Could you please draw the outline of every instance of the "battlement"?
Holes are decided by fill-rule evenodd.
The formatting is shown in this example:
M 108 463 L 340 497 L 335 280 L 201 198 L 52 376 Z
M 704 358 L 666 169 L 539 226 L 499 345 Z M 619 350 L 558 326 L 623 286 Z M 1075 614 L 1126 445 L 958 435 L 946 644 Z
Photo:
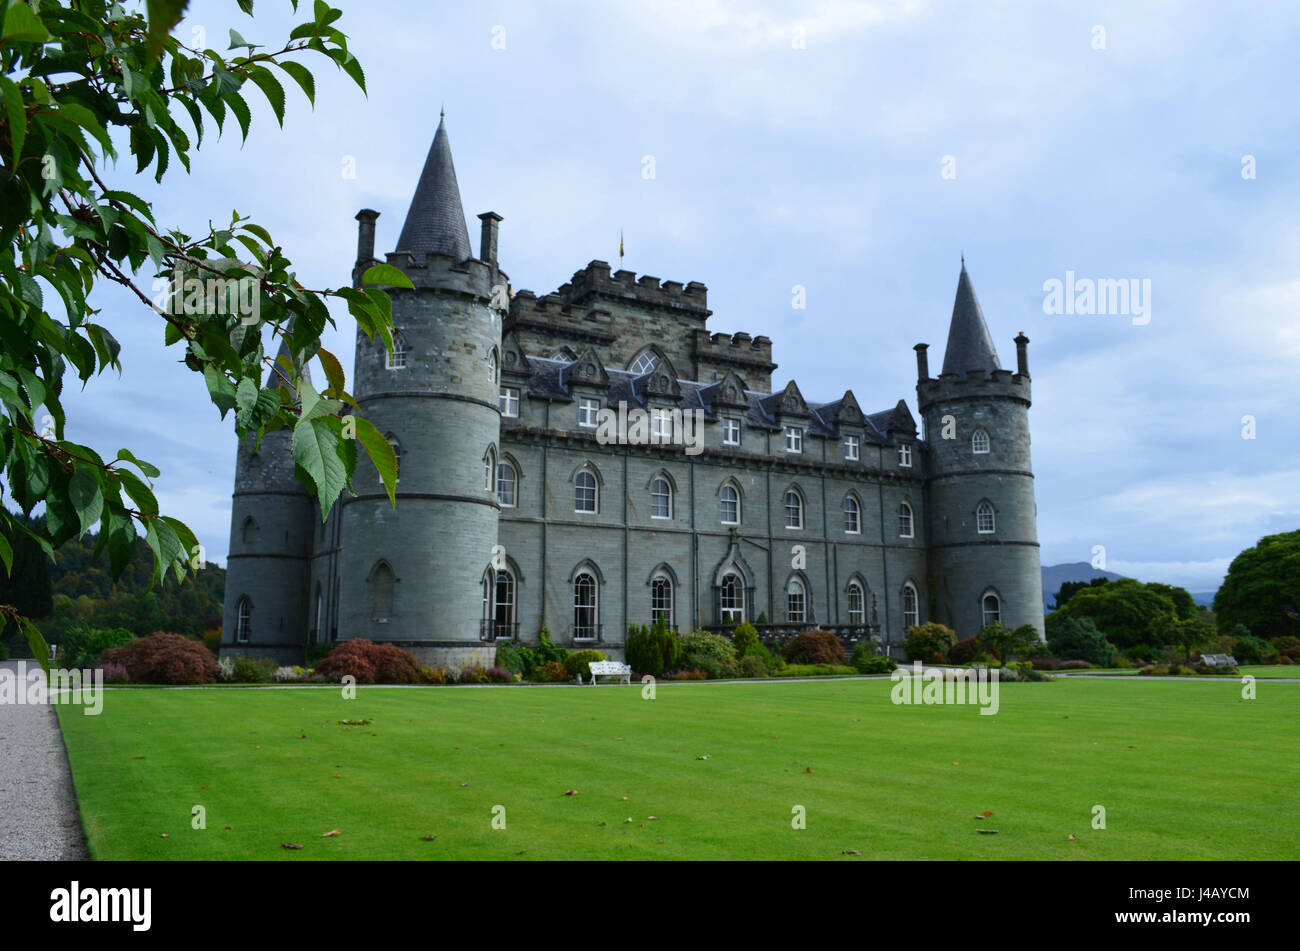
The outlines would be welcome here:
M 538 330 L 561 342 L 572 341 L 579 346 L 594 344 L 608 344 L 616 338 L 611 312 L 597 308 L 574 308 L 557 292 L 538 297 L 533 291 L 523 290 L 512 296 L 506 330 Z
M 492 286 L 494 282 L 508 280 L 504 274 L 487 263 L 471 258 L 457 263 L 449 256 L 436 253 L 415 253 L 403 251 L 396 251 L 386 254 L 386 263 L 396 267 L 408 276 L 417 289 L 425 288 L 454 291 L 487 299 L 492 298 Z
M 596 297 L 615 298 L 643 306 L 665 308 L 698 316 L 701 323 L 711 314 L 707 307 L 707 287 L 700 282 L 692 281 L 684 285 L 678 281 L 663 281 L 651 275 L 637 276 L 634 271 L 620 270 L 611 273 L 611 266 L 605 261 L 593 260 L 584 268 L 576 271 L 570 281 L 559 288 L 557 292 L 569 305 L 588 303 Z
M 923 414 L 928 406 L 938 402 L 993 398 L 1007 398 L 1023 401 L 1027 407 L 1031 401 L 1031 385 L 1028 377 L 1008 370 L 1000 369 L 992 371 L 972 370 L 962 376 L 955 373 L 942 374 L 937 378 L 930 378 L 919 381 L 917 385 L 919 406 Z
M 731 370 L 737 371 L 751 388 L 759 392 L 770 392 L 772 371 L 778 366 L 772 361 L 772 342 L 765 334 L 754 337 L 743 331 L 733 334 L 717 333 L 711 334 L 705 330 L 698 330 L 694 332 L 693 353 L 699 380 L 707 380 L 712 375 L 719 377 Z

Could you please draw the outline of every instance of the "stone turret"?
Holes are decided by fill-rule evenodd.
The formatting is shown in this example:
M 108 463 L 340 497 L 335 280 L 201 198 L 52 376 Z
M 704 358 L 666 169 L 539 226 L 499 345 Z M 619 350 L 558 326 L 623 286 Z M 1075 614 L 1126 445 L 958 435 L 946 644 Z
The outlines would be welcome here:
M 288 664 L 302 664 L 307 640 L 309 566 L 316 506 L 303 484 L 296 479 L 292 448 L 292 430 L 284 429 L 265 434 L 258 446 L 255 434 L 250 433 L 238 444 L 220 654 L 270 657 Z M 290 386 L 278 366 L 269 372 L 266 387 Z M 278 353 L 288 359 L 288 346 L 282 339 Z
M 445 124 L 440 121 L 395 251 L 386 260 L 409 276 L 415 290 L 389 288 L 397 343 L 393 355 L 358 331 L 353 389 L 363 415 L 394 443 L 399 458 L 398 511 L 392 509 L 376 471 L 363 459 L 354 480 L 355 495 L 342 500 L 339 637 L 390 641 L 411 650 L 426 664 L 491 663 L 490 649 L 481 645 L 482 596 L 497 539 L 499 510 L 495 490 L 495 465 L 500 453 L 499 388 L 503 315 L 491 309 L 494 285 L 507 281 L 496 262 L 497 214 L 482 215 L 485 244 L 478 260 L 472 257 Z
M 1009 627 L 1031 624 L 1043 630 L 1041 577 L 1028 423 L 1031 400 L 1025 337 L 1017 338 L 1020 373 L 1001 369 L 989 331 L 963 260 L 941 376 L 928 379 L 925 345 L 918 345 L 918 403 L 925 425 L 929 481 L 931 599 L 937 621 L 950 625 L 963 638 L 976 634 L 993 616 Z

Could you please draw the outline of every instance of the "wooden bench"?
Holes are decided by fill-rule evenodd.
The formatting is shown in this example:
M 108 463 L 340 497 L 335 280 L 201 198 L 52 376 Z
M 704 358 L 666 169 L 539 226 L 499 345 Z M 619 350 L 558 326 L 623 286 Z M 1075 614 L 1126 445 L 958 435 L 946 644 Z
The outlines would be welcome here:
M 621 678 L 622 682 L 630 685 L 631 666 L 613 661 L 593 661 L 588 664 L 591 676 L 590 685 L 595 685 L 599 676 L 611 676 Z

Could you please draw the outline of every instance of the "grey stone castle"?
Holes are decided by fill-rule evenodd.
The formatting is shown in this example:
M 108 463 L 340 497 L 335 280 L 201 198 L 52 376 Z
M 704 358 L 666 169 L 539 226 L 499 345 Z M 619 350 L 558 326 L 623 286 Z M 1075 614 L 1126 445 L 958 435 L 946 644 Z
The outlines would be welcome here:
M 865 636 L 895 650 L 909 626 L 936 619 L 968 637 L 993 620 L 1042 628 L 1043 613 L 1028 416 L 1030 393 L 1026 336 L 1016 336 L 1017 370 L 1002 369 L 963 260 L 941 373 L 930 377 L 926 344 L 915 346 L 923 439 L 905 402 L 868 414 L 850 391 L 829 402 L 809 402 L 793 381 L 773 393 L 772 343 L 767 337 L 709 332 L 706 286 L 637 275 L 594 260 L 554 293 L 513 292 L 498 260 L 498 214 L 484 212 L 477 258 L 472 251 L 445 127 L 440 122 L 389 264 L 408 274 L 416 290 L 391 290 L 396 339 L 392 354 L 358 332 L 352 390 L 365 416 L 387 436 L 399 455 L 398 507 L 393 508 L 367 459 L 326 521 L 294 475 L 287 431 L 238 446 L 221 651 L 301 663 L 307 645 L 357 638 L 396 643 L 431 665 L 490 664 L 496 640 L 535 642 L 543 625 L 559 645 L 596 647 L 618 658 L 628 626 L 661 618 L 680 631 L 767 620 L 770 640 L 816 626 L 835 631 L 849 644 Z M 374 262 L 377 211 L 362 210 L 354 282 Z M 603 422 L 619 409 L 646 424 L 612 441 Z

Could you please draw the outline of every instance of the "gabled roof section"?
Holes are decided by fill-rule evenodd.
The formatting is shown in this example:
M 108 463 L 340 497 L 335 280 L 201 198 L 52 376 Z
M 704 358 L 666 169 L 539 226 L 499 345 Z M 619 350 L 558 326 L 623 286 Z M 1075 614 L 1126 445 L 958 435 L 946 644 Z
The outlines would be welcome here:
M 505 335 L 502 344 L 503 372 L 509 374 L 530 375 L 532 371 L 529 359 L 519 343 L 516 332 L 511 331 Z
M 783 416 L 794 416 L 811 417 L 811 412 L 795 382 L 791 380 L 781 392 L 769 395 L 762 400 L 764 410 L 772 417 Z
M 681 398 L 682 390 L 676 378 L 676 371 L 666 355 L 660 354 L 656 363 L 652 369 L 639 377 L 637 381 L 641 386 L 641 391 L 647 395 L 676 400 Z
M 906 435 L 915 436 L 917 432 L 916 424 L 904 400 L 900 400 L 890 414 L 885 430 L 891 435 L 895 433 Z
M 610 377 L 592 349 L 588 349 L 571 365 L 562 373 L 562 381 L 566 387 L 571 389 L 574 385 L 602 388 L 608 388 L 610 384 Z
M 747 389 L 746 385 L 735 371 L 728 371 L 726 375 L 714 385 L 712 402 L 716 405 L 742 408 L 748 406 Z
M 970 371 L 977 370 L 988 372 L 999 369 L 1000 365 L 993 342 L 963 260 L 955 300 L 942 370 L 943 374 L 956 373 L 963 377 Z
M 471 257 L 472 253 L 444 119 L 440 117 L 440 121 L 430 148 L 395 250 L 416 253 L 435 253 L 449 256 L 458 263 Z

